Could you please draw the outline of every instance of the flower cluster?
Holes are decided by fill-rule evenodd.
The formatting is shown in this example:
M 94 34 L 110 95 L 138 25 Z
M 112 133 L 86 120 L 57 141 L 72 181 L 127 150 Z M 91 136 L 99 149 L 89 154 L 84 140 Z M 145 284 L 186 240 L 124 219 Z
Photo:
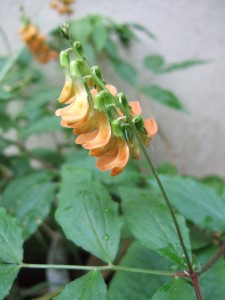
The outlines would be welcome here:
M 55 0 L 50 3 L 51 8 L 55 9 L 59 12 L 58 13 L 62 15 L 67 14 L 69 15 L 73 13 L 73 9 L 72 11 L 71 6 L 74 2 L 74 0 Z
M 72 128 L 74 133 L 77 137 L 74 143 L 82 145 L 82 147 L 89 150 L 89 155 L 97 158 L 96 166 L 102 171 L 111 170 L 111 177 L 121 173 L 126 165 L 130 157 L 139 158 L 140 154 L 139 143 L 128 120 L 128 116 L 134 126 L 142 143 L 147 146 L 152 138 L 157 132 L 157 125 L 153 119 L 148 119 L 144 121 L 141 116 L 141 108 L 138 102 L 128 102 L 124 94 L 118 93 L 114 86 L 105 84 L 98 67 L 88 68 L 86 60 L 79 59 L 70 62 L 69 53 L 65 51 L 60 54 L 61 60 L 61 64 L 65 69 L 65 83 L 59 98 L 60 103 L 66 104 L 66 106 L 57 110 L 55 115 L 61 117 L 61 125 L 68 128 Z
M 29 22 L 29 23 L 24 25 L 19 31 L 20 35 L 22 39 L 25 43 L 30 52 L 34 55 L 37 61 L 41 63 L 46 63 L 53 59 L 55 59 L 58 55 L 58 53 L 47 45 L 45 36 L 39 32 L 38 28 Z

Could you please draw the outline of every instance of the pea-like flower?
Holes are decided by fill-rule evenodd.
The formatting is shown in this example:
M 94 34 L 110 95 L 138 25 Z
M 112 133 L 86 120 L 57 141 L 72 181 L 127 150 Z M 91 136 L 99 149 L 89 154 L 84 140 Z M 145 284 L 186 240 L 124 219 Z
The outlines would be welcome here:
M 117 89 L 111 85 L 103 84 L 99 85 L 95 83 L 93 78 L 87 78 L 93 84 L 85 84 L 84 76 L 75 76 L 77 71 L 76 67 L 82 65 L 75 62 L 68 63 L 68 54 L 63 52 L 62 59 L 62 64 L 65 70 L 65 83 L 59 98 L 59 102 L 65 104 L 66 106 L 57 110 L 56 115 L 61 117 L 61 125 L 67 128 L 71 128 L 76 136 L 75 143 L 80 145 L 84 148 L 89 150 L 89 155 L 97 158 L 96 166 L 103 171 L 111 170 L 111 176 L 115 176 L 121 173 L 127 164 L 130 157 L 138 159 L 140 155 L 140 148 L 138 140 L 132 131 L 134 129 L 128 121 L 128 116 L 132 121 L 142 143 L 147 146 L 152 138 L 157 132 L 157 123 L 152 119 L 143 120 L 141 116 L 142 109 L 138 101 L 127 102 L 124 94 L 117 94 Z M 124 110 L 122 106 L 124 106 L 125 110 L 128 115 L 122 113 Z M 73 77 L 68 71 L 72 69 Z

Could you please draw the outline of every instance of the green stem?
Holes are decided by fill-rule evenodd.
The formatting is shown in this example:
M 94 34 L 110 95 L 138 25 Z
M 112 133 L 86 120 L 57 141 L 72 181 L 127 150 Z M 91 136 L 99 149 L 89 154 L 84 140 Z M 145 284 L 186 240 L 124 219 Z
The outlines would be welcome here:
M 121 266 L 119 266 L 111 264 L 104 266 L 93 266 L 73 265 L 65 265 L 45 264 L 31 264 L 23 263 L 19 265 L 20 268 L 24 268 L 43 269 L 56 269 L 71 270 L 92 271 L 96 271 L 94 270 L 103 271 L 109 270 L 114 271 L 122 271 L 126 272 L 139 273 L 152 275 L 165 276 L 179 276 L 178 273 L 173 273 L 169 271 L 154 270 L 148 269 L 136 268 Z
M 11 45 L 10 45 L 7 35 L 1 26 L 0 27 L 0 34 L 2 38 L 2 40 L 5 45 L 6 50 L 9 55 L 13 54 L 12 53 Z
M 165 201 L 168 207 L 173 220 L 182 249 L 185 256 L 185 259 L 187 263 L 189 270 L 190 273 L 194 272 L 193 271 L 192 265 L 189 256 L 187 252 L 181 232 L 175 215 L 174 211 L 167 195 L 158 175 L 148 154 L 145 147 L 142 142 L 139 136 L 135 126 L 132 121 L 132 119 L 129 113 L 121 104 L 116 98 L 112 96 L 114 99 L 119 108 L 122 112 L 127 118 L 127 120 L 136 138 L 139 143 L 143 153 L 152 172 L 159 187 Z M 103 89 L 107 91 L 107 90 L 105 86 L 97 76 L 92 72 L 92 76 L 98 85 Z

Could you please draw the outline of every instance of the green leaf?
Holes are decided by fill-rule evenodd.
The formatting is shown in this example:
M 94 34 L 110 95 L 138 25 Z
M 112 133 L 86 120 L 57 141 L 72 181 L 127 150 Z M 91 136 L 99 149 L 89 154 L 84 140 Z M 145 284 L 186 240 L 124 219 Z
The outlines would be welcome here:
M 192 287 L 188 284 L 182 279 L 180 278 L 176 278 L 167 283 L 160 288 L 151 299 L 152 300 L 196 300 L 195 295 Z
M 102 18 L 99 18 L 94 25 L 94 27 L 92 35 L 92 39 L 96 48 L 96 49 L 98 52 L 102 51 L 104 47 L 106 44 L 108 38 L 109 32 L 108 34 L 108 29 L 104 24 L 101 19 Z
M 90 16 L 77 20 L 72 20 L 74 21 L 70 22 L 70 35 L 72 40 L 78 40 L 83 44 L 85 44 L 88 40 L 90 37 L 92 33 L 94 28 L 92 22 L 92 17 Z
M 129 23 L 130 27 L 134 27 L 133 28 L 143 32 L 146 34 L 147 34 L 147 36 L 154 40 L 155 40 L 157 39 L 155 35 L 153 33 L 143 26 L 139 24 L 135 23 Z
M 160 254 L 178 264 L 185 266 L 185 261 L 182 249 L 170 214 L 167 206 L 164 204 L 159 196 L 146 190 L 138 189 L 124 189 L 126 188 L 120 190 L 120 194 L 122 199 L 122 206 L 124 214 L 124 217 L 134 237 L 147 247 L 158 252 Z M 184 218 L 180 215 L 177 215 L 177 220 L 181 230 L 185 245 L 190 256 L 191 256 L 189 234 L 188 228 L 186 227 Z
M 222 178 L 218 176 L 214 175 L 210 175 L 210 176 L 203 177 L 200 181 L 205 184 L 212 188 L 221 196 L 225 199 L 225 180 Z
M 22 245 L 23 247 L 22 231 L 20 227 L 18 225 L 15 219 L 8 215 L 8 214 L 4 208 L 0 207 L 0 263 L 13 264 L 21 263 L 23 258 L 23 250 Z
M 174 175 L 178 173 L 177 168 L 177 167 L 169 162 L 166 161 L 166 162 L 161 163 L 157 168 L 157 172 L 160 174 L 170 175 Z
M 110 284 L 109 291 L 109 300 L 145 300 L 153 295 L 160 286 L 170 279 L 168 278 L 170 277 L 152 275 L 141 273 L 125 272 L 121 271 L 117 271 L 114 276 Z M 121 263 L 122 266 L 137 268 L 149 269 L 158 270 L 169 270 L 171 266 L 170 262 L 155 252 L 143 247 L 139 242 L 135 242 L 129 247 L 128 251 L 122 260 Z
M 9 145 L 7 141 L 0 136 L 0 153 L 2 153 L 5 148 Z
M 170 91 L 161 87 L 155 85 L 152 85 L 148 86 L 143 86 L 141 89 L 143 93 L 151 98 L 156 101 L 171 108 L 173 108 L 179 110 L 184 111 L 184 108 L 182 104 L 175 94 L 172 94 L 174 93 Z
M 117 45 L 109 36 L 107 42 L 105 45 L 104 49 L 108 54 L 109 55 L 112 57 L 117 57 L 118 55 L 118 50 Z
M 50 102 L 54 101 L 58 98 L 60 93 L 60 89 L 58 88 L 53 88 L 49 89 L 45 89 L 37 90 L 33 93 L 31 97 L 29 97 L 28 102 L 26 105 L 26 109 L 24 110 L 24 114 L 28 115 L 29 114 L 38 108 L 42 106 L 47 106 Z
M 190 178 L 186 178 L 178 176 L 171 177 L 167 176 L 160 176 L 162 182 L 168 195 L 171 202 L 173 204 L 177 211 L 184 215 L 185 217 L 202 228 L 217 231 L 221 231 L 225 232 L 225 203 L 224 199 L 217 194 L 213 189 L 201 183 L 196 180 Z M 157 186 L 153 178 L 150 180 L 151 186 L 158 190 Z
M 81 169 L 71 166 L 64 166 L 62 173 L 62 179 L 61 190 L 59 196 L 59 204 L 56 213 L 56 218 L 58 222 L 62 227 L 67 237 L 76 244 L 107 262 L 112 262 L 116 254 L 120 238 L 121 220 L 118 214 L 118 205 L 114 202 L 112 200 L 108 192 L 102 184 L 93 180 L 92 175 L 89 170 Z
M 111 177 L 108 173 L 103 172 L 96 168 L 96 159 L 87 155 L 86 151 L 80 151 L 74 155 L 74 150 L 67 156 L 66 165 L 72 165 L 83 168 L 88 169 L 92 172 L 94 179 L 104 184 L 110 192 L 114 194 L 117 193 L 119 188 L 124 186 L 129 187 L 129 186 L 134 187 L 144 183 L 145 178 L 139 169 L 135 161 L 130 161 L 122 173 L 118 176 Z
M 110 60 L 114 69 L 116 73 L 129 83 L 135 85 L 136 85 L 137 81 L 137 72 L 135 68 L 132 65 L 117 57 L 110 57 Z
M 2 111 L 0 113 L 0 128 L 1 128 L 3 132 L 7 132 L 10 129 L 14 127 L 15 127 L 15 125 L 10 116 L 6 113 Z
M 225 262 L 223 257 L 221 257 L 213 266 L 200 276 L 199 282 L 204 300 L 210 300 L 214 299 L 219 300 L 224 300 L 225 290 Z M 215 254 L 218 250 L 216 247 L 212 247 L 204 251 L 199 254 L 199 259 L 202 264 L 204 264 L 208 262 Z
M 98 271 L 93 271 L 68 284 L 60 294 L 59 296 L 52 298 L 55 300 L 79 300 L 107 300 L 107 290 L 106 285 L 104 281 L 100 272 Z
M 39 134 L 49 132 L 60 130 L 61 128 L 59 120 L 56 116 L 52 115 L 54 116 L 46 116 L 33 123 L 26 126 L 20 130 L 20 134 L 22 138 L 26 138 L 31 135 L 35 134 Z
M 145 57 L 144 62 L 145 67 L 149 69 L 149 70 L 154 72 L 155 73 L 160 73 L 160 71 L 163 66 L 165 62 L 163 56 L 156 54 L 154 55 L 152 55 Z
M 208 61 L 202 60 L 187 60 L 182 62 L 171 64 L 168 66 L 162 69 L 161 73 L 167 73 L 175 71 L 177 71 L 185 69 L 198 65 L 200 65 L 208 63 Z
M 16 265 L 5 265 L 0 263 L 0 283 L 1 281 L 0 288 L 0 299 L 5 299 L 15 279 L 16 278 L 19 271 L 19 267 Z
M 0 202 L 1 206 L 5 207 L 8 211 L 12 215 L 17 217 L 18 222 L 23 229 L 23 234 L 24 238 L 27 238 L 36 231 L 37 228 L 42 222 L 49 212 L 53 198 L 55 190 L 55 185 L 52 183 L 50 181 L 52 177 L 51 173 L 43 171 L 17 178 L 12 181 L 7 186 L 3 194 Z

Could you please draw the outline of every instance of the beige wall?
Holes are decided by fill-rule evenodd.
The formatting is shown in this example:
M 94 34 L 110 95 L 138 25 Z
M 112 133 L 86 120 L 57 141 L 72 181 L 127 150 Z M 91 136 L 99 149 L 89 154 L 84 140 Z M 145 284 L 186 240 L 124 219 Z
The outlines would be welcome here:
M 157 162 L 162 159 L 170 157 L 179 167 L 182 172 L 198 175 L 217 173 L 225 176 L 225 46 L 225 0 L 166 0 L 162 1 L 156 0 L 139 1 L 135 0 L 78 0 L 75 5 L 76 11 L 74 16 L 78 18 L 87 14 L 105 14 L 120 22 L 125 22 L 129 21 L 141 23 L 155 33 L 158 38 L 157 42 L 150 41 L 144 35 L 140 36 L 142 42 L 138 45 L 134 45 L 129 54 L 129 58 L 139 69 L 142 78 L 146 83 L 150 81 L 158 82 L 166 88 L 174 90 L 188 110 L 189 114 L 178 113 L 160 106 L 148 100 L 142 95 L 140 96 L 142 103 L 145 103 L 146 111 L 154 115 L 164 136 L 162 140 L 162 135 L 158 135 L 152 146 L 152 154 Z M 64 19 L 48 8 L 48 0 L 0 0 L 0 18 L 1 26 L 8 34 L 14 49 L 20 49 L 21 43 L 17 35 L 17 31 L 20 25 L 18 7 L 20 3 L 24 5 L 28 14 L 32 16 L 34 20 L 45 33 L 63 21 Z M 152 78 L 143 70 L 141 58 L 148 54 L 157 52 L 161 53 L 166 57 L 168 62 L 173 62 L 185 59 L 197 58 L 202 59 L 210 59 L 211 63 L 184 71 L 162 76 L 156 79 Z M 126 85 L 126 91 L 131 98 L 134 92 Z M 0 43 L 0 53 L 4 52 L 4 46 Z

